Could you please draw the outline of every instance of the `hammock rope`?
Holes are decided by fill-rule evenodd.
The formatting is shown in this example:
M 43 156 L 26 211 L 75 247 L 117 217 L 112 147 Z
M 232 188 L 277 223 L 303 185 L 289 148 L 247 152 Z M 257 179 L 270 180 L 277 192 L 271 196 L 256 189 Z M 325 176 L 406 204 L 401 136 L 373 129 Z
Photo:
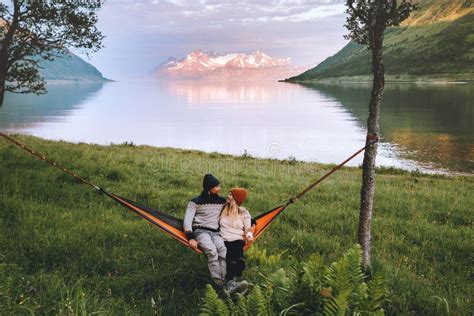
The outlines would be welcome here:
M 160 211 L 152 209 L 129 199 L 121 197 L 113 193 L 107 191 L 90 181 L 83 178 L 61 165 L 25 145 L 13 138 L 3 133 L 0 133 L 1 137 L 30 154 L 40 159 L 85 184 L 106 195 L 130 210 L 136 215 L 154 225 L 167 234 L 186 246 L 192 249 L 189 245 L 185 234 L 182 227 L 183 221 L 173 216 Z M 254 236 L 254 241 L 263 233 L 276 218 L 280 214 L 291 204 L 295 203 L 296 201 L 332 174 L 341 168 L 351 160 L 378 141 L 377 135 L 367 135 L 366 146 L 360 149 L 312 183 L 299 193 L 291 198 L 285 203 L 255 217 L 256 225 Z M 253 242 L 247 244 L 244 248 L 245 251 Z M 198 253 L 202 253 L 201 249 L 193 249 Z

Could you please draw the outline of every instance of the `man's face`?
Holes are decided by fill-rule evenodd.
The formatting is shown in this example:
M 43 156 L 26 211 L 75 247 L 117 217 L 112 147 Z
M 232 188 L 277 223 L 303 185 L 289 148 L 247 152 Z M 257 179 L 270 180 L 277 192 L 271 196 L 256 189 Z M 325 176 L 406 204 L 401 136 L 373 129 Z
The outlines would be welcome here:
M 219 194 L 221 192 L 221 188 L 219 184 L 218 186 L 216 186 L 212 188 L 211 187 L 210 193 L 213 194 Z

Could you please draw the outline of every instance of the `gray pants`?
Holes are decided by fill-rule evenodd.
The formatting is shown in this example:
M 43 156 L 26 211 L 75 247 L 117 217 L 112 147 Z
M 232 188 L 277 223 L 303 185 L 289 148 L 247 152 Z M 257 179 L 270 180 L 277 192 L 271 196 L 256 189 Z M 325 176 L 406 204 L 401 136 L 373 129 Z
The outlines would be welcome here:
M 224 281 L 226 274 L 226 256 L 227 250 L 225 246 L 224 242 L 219 232 L 212 232 L 207 230 L 201 229 L 196 229 L 193 234 L 198 242 L 199 247 L 201 248 L 208 259 L 208 267 L 212 278 L 216 278 Z

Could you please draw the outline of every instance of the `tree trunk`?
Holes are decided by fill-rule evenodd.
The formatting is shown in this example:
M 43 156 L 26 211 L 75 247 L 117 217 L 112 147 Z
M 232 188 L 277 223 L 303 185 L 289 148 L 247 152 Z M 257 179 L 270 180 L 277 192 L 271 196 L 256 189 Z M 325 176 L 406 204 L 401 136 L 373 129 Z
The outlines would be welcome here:
M 358 236 L 358 241 L 362 248 L 363 254 L 363 265 L 366 271 L 371 270 L 370 250 L 371 252 L 371 226 L 373 203 L 375 187 L 375 160 L 377 152 L 377 144 L 374 140 L 378 139 L 379 129 L 379 114 L 385 81 L 384 78 L 384 70 L 382 49 L 383 39 L 383 30 L 380 32 L 374 32 L 374 44 L 372 50 L 373 85 L 369 107 L 369 114 L 367 124 L 366 150 L 364 154 L 360 209 Z
M 8 61 L 8 56 L 2 56 L 5 55 L 1 50 L 0 52 L 0 107 L 2 107 L 4 99 L 5 89 L 5 83 L 7 75 L 7 69 L 6 64 Z
M 8 58 L 7 47 L 5 47 L 5 42 L 0 51 L 0 107 L 2 107 L 4 98 L 5 88 L 5 83 L 7 75 L 8 67 L 7 69 Z
M 3 81 L 4 82 L 0 82 L 0 107 L 2 107 L 4 99 L 5 87 L 5 82 Z
M 13 0 L 13 7 L 14 11 L 13 13 L 12 22 L 7 31 L 1 43 L 0 56 L 0 108 L 3 104 L 5 91 L 5 83 L 9 69 L 9 50 L 19 23 L 20 12 L 21 2 L 17 0 Z

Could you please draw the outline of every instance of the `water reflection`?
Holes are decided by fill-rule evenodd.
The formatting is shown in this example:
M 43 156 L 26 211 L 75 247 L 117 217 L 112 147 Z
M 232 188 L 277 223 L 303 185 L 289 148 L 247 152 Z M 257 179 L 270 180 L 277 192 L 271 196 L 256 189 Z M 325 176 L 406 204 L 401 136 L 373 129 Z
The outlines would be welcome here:
M 386 84 L 380 120 L 381 133 L 385 141 L 398 145 L 403 157 L 415 160 L 427 166 L 465 172 L 474 172 L 474 87 L 470 85 L 440 85 L 392 84 Z M 371 86 L 366 84 L 347 84 L 343 85 L 329 84 L 304 85 L 310 89 L 326 95 L 340 102 L 357 117 L 361 126 L 365 126 Z
M 178 82 L 132 81 L 110 83 L 105 85 L 50 86 L 49 93 L 43 96 L 9 95 L 3 108 L 0 108 L 0 129 L 32 134 L 44 138 L 104 144 L 132 141 L 138 144 L 222 152 L 239 155 L 246 151 L 253 156 L 284 159 L 291 157 L 301 160 L 329 163 L 340 162 L 364 145 L 365 124 L 370 85 L 323 85 L 303 86 L 295 84 L 272 82 L 222 83 L 216 82 Z M 381 119 L 381 126 L 384 140 L 381 144 L 377 164 L 411 169 L 425 167 L 445 168 L 456 171 L 473 172 L 473 86 L 439 86 L 387 85 Z M 359 165 L 362 160 L 359 156 L 351 165 Z
M 90 83 L 66 84 L 49 84 L 47 88 L 48 92 L 43 95 L 6 93 L 4 103 L 0 111 L 0 129 L 5 131 L 26 128 L 46 122 L 57 121 L 63 121 L 77 110 L 92 97 L 102 89 L 103 83 L 101 82 Z
M 276 84 L 272 81 L 240 81 L 236 82 L 210 81 L 167 81 L 158 83 L 164 85 L 169 93 L 184 98 L 187 104 L 193 106 L 197 105 L 210 107 L 217 106 L 229 106 L 236 105 L 240 107 L 244 106 L 267 105 L 285 98 L 292 97 L 300 89 L 294 85 L 282 83 L 283 84 Z

